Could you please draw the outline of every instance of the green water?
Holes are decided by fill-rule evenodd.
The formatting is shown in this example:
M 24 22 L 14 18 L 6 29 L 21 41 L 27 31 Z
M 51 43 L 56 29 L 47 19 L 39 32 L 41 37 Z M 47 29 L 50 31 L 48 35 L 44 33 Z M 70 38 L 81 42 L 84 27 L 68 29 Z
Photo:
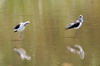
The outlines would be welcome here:
M 100 21 L 99 23 L 100 16 L 99 11 L 100 13 L 100 1 L 98 0 L 0 0 L 0 66 L 100 66 L 100 42 L 100 37 L 99 33 L 100 25 L 99 27 Z M 20 41 L 18 41 L 19 37 L 19 33 L 13 33 L 13 29 L 19 22 L 23 22 L 21 21 L 28 21 L 32 22 L 26 27 L 26 29 L 23 34 L 23 39 Z M 80 14 L 84 16 L 84 22 L 81 28 L 77 30 L 71 29 L 73 30 L 65 30 L 65 26 L 67 25 L 78 18 Z M 82 46 L 85 52 L 85 57 L 86 58 L 82 59 L 76 54 L 70 53 L 67 48 L 68 45 L 76 45 L 74 44 L 78 44 Z M 13 51 L 14 47 L 23 48 L 26 50 L 27 54 L 31 56 L 32 58 L 32 60 L 31 61 L 25 60 L 21 60 L 20 56 L 15 52 Z M 76 33 L 77 31 L 77 35 L 76 37 Z

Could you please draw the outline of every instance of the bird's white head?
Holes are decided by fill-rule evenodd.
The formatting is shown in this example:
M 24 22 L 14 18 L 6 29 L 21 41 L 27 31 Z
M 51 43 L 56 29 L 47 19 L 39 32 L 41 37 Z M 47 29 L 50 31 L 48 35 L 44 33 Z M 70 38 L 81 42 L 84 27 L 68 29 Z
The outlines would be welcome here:
M 83 22 L 83 16 L 81 14 L 79 17 L 79 22 Z
M 30 21 L 27 21 L 24 23 L 29 24 L 30 24 Z
M 83 18 L 82 14 L 81 16 L 80 14 L 79 18 Z
M 30 21 L 26 21 L 25 23 L 24 21 L 24 26 L 27 26 L 25 25 L 30 24 Z

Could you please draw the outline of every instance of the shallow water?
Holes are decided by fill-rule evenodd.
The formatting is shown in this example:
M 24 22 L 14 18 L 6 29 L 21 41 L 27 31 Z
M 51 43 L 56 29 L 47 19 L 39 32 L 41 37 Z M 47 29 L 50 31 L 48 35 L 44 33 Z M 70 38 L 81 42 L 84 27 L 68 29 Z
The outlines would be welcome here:
M 99 53 L 100 47 L 100 40 L 99 42 L 100 37 L 99 33 L 100 25 L 99 27 L 100 21 L 99 23 L 100 14 L 99 16 L 100 8 L 100 1 L 98 0 L 54 0 L 0 0 L 0 38 L 0 65 L 5 66 L 100 66 L 100 51 Z M 65 30 L 65 26 L 67 25 L 78 18 L 81 13 L 84 17 L 84 22 L 81 28 L 77 30 L 72 29 L 67 31 Z M 23 33 L 23 38 L 20 42 L 18 39 L 19 39 L 19 33 L 13 33 L 13 29 L 18 23 L 23 21 L 27 21 L 27 20 L 31 22 L 26 28 L 26 29 Z M 75 45 L 78 44 L 83 47 L 85 53 L 85 57 L 86 58 L 82 59 L 76 54 L 70 53 L 67 48 L 68 45 L 72 45 L 71 46 Z M 24 48 L 26 51 L 28 55 L 32 57 L 32 59 L 31 61 L 27 60 L 21 60 L 20 56 L 15 52 L 13 50 L 15 47 L 20 48 Z M 76 34 L 77 32 L 77 36 Z

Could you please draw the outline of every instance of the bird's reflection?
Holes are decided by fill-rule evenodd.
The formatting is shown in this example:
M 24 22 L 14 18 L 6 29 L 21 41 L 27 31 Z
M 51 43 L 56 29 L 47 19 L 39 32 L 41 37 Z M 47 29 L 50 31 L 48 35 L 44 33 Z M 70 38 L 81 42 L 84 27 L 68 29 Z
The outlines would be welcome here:
M 76 53 L 81 56 L 79 57 L 82 59 L 84 59 L 84 52 L 83 48 L 79 45 L 74 45 L 73 47 L 69 46 L 67 46 L 67 48 L 70 52 L 75 53 Z
M 31 56 L 28 56 L 26 52 L 23 48 L 14 48 L 14 52 L 15 50 L 20 56 L 22 60 L 26 60 L 24 59 L 28 60 L 31 60 Z

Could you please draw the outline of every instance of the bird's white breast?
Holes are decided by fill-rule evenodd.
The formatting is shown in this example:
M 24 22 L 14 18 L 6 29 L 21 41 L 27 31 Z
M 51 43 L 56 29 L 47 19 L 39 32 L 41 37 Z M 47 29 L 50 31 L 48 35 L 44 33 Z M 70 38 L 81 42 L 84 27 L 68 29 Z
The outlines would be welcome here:
M 81 27 L 82 25 L 82 23 L 80 23 L 79 26 L 74 28 L 75 29 L 77 29 Z
M 18 29 L 19 32 L 23 31 L 25 28 L 24 24 L 21 24 L 19 28 Z

